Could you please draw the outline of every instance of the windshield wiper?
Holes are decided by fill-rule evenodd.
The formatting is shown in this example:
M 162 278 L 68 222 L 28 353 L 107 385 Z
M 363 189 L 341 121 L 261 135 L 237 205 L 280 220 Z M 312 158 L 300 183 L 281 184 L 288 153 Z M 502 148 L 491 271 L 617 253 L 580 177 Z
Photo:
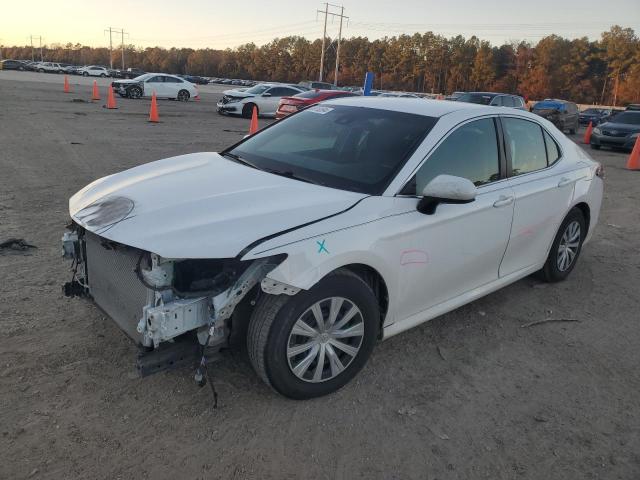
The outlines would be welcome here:
M 258 170 L 262 170 L 261 168 L 254 164 L 242 158 L 236 154 L 235 154 L 228 152 L 223 152 L 222 155 L 231 159 L 236 162 L 250 167 Z
M 312 184 L 319 185 L 326 185 L 319 181 L 295 174 L 291 170 L 283 171 L 272 169 L 266 169 L 267 172 L 277 175 Z

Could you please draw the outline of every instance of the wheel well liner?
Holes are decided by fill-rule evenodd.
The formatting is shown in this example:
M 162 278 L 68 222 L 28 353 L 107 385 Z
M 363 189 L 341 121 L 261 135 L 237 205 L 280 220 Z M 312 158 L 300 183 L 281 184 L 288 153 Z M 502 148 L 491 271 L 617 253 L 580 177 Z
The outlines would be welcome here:
M 341 269 L 345 269 L 354 273 L 364 280 L 371 288 L 377 299 L 380 311 L 380 334 L 382 334 L 384 321 L 388 311 L 389 298 L 388 293 L 388 289 L 383 277 L 377 270 L 366 264 L 350 264 L 339 267 Z
M 574 208 L 578 208 L 582 213 L 585 219 L 586 227 L 587 231 L 589 231 L 590 223 L 590 209 L 587 203 L 583 202 L 580 202 L 574 206 Z

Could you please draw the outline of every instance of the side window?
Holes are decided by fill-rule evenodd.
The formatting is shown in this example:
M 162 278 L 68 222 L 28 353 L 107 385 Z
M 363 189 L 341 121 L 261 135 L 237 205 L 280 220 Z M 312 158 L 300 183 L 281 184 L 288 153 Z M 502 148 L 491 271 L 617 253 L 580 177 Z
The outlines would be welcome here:
M 553 139 L 547 132 L 543 130 L 545 144 L 546 148 L 547 156 L 547 161 L 549 166 L 555 163 L 560 157 L 560 152 L 559 148 L 557 144 Z
M 512 96 L 506 96 L 504 97 L 503 98 L 503 102 L 505 107 L 516 107 L 515 98 Z
M 439 175 L 444 174 L 458 176 L 469 179 L 477 186 L 483 185 L 499 179 L 499 158 L 496 131 L 493 119 L 481 119 L 466 124 L 460 127 L 448 136 L 444 141 L 427 159 L 416 173 L 415 182 L 415 191 L 409 191 L 408 194 L 421 195 L 424 188 L 432 179 Z
M 505 98 L 502 96 L 497 96 L 491 101 L 490 105 L 493 106 L 504 106 L 503 99 Z
M 547 167 L 547 154 L 541 128 L 538 124 L 525 120 L 513 118 L 503 118 L 503 124 L 506 137 L 506 145 L 511 157 L 512 171 L 512 175 L 514 176 L 539 170 Z
M 160 76 L 154 76 L 147 80 L 148 83 L 163 83 L 164 81 L 164 77 Z
M 273 97 L 292 96 L 298 93 L 301 93 L 296 90 L 284 87 L 274 87 L 267 91 L 271 94 L 272 98 Z
M 177 78 L 171 77 L 163 77 L 166 84 L 167 83 L 183 83 L 183 81 Z

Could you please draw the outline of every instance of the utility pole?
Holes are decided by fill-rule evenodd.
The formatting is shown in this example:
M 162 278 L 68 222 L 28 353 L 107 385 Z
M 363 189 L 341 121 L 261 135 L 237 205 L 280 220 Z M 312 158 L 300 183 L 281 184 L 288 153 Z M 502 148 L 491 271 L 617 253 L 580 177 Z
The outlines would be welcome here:
M 36 61 L 34 59 L 34 47 L 33 42 L 34 38 L 40 39 L 39 40 L 39 45 L 41 62 L 43 61 L 42 44 L 42 37 L 40 36 L 30 35 L 30 39 L 32 54 L 32 61 Z
M 338 85 L 339 63 L 339 59 L 341 39 L 343 21 L 344 15 L 343 16 L 344 11 L 344 7 L 342 5 L 340 16 L 340 22 L 338 38 L 337 44 L 336 55 L 335 73 L 334 78 L 334 85 L 336 86 Z
M 336 54 L 336 72 L 335 83 L 337 86 L 337 79 L 339 56 L 339 48 L 340 44 L 343 18 L 348 18 L 343 15 L 344 11 L 344 7 L 340 5 L 336 5 L 325 2 L 325 10 L 317 10 L 317 13 L 324 14 L 324 26 L 322 44 L 322 49 L 320 61 L 320 66 L 319 81 L 323 81 L 324 60 L 326 45 L 326 37 L 327 21 L 329 14 L 333 17 L 340 17 L 340 25 L 339 36 Z M 341 8 L 341 14 L 335 13 L 329 11 L 329 7 Z
M 110 40 L 110 45 L 109 49 L 110 53 L 110 67 L 113 71 L 113 49 L 112 34 L 121 34 L 121 42 L 122 64 L 123 71 L 125 67 L 125 55 L 124 36 L 129 34 L 122 29 L 118 30 L 112 27 L 108 27 L 110 28 L 104 30 L 104 32 L 109 32 Z
M 328 10 L 329 4 L 325 2 L 325 9 L 324 13 L 325 17 L 324 20 L 324 26 L 322 42 L 322 47 L 320 63 L 319 81 L 322 81 L 323 79 L 324 57 L 325 53 L 326 31 L 327 24 Z

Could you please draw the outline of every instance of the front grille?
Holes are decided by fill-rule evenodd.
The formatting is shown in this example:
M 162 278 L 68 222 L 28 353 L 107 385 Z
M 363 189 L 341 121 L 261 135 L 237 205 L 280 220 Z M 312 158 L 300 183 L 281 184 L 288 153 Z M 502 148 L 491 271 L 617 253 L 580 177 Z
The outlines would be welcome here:
M 622 137 L 626 137 L 628 133 L 629 132 L 610 130 L 604 130 L 602 131 L 603 135 L 620 138 Z
M 141 337 L 136 328 L 139 321 L 142 316 L 142 309 L 148 302 L 148 289 L 139 281 L 135 272 L 136 265 L 141 251 L 133 248 L 109 242 L 94 234 L 87 231 L 85 236 L 86 242 L 87 270 L 89 292 L 98 306 L 117 323 L 122 330 L 135 341 L 140 343 Z

